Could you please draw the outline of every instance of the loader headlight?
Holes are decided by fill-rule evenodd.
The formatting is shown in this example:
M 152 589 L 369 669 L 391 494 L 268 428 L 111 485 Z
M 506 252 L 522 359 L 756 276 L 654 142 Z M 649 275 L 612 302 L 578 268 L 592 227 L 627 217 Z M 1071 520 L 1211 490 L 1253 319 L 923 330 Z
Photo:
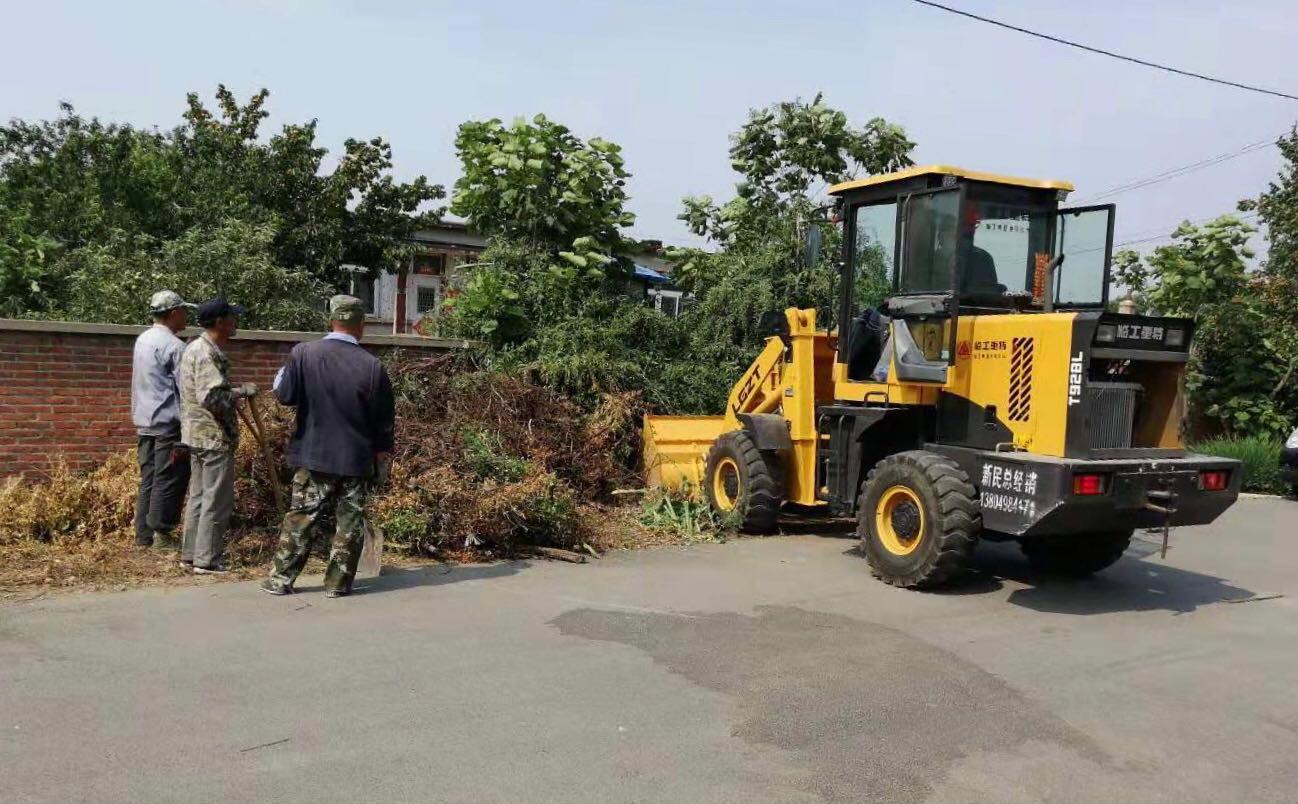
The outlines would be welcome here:
M 1183 347 L 1185 343 L 1185 330 L 1181 328 L 1168 328 L 1165 334 L 1165 345 L 1171 347 Z
M 1097 329 L 1095 338 L 1097 343 L 1114 343 L 1116 335 L 1116 329 L 1115 325 L 1109 324 L 1100 324 Z

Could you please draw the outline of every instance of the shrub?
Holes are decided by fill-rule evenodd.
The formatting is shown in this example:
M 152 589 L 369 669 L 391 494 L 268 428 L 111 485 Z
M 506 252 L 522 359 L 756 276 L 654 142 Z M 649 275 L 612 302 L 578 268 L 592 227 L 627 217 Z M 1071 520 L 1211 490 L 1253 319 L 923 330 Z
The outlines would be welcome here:
M 642 501 L 639 523 L 651 530 L 671 537 L 675 541 L 691 542 L 724 540 L 725 536 L 737 531 L 737 523 L 717 514 L 707 502 L 695 498 L 687 489 L 677 491 L 655 490 Z
M 1238 438 L 1225 437 L 1211 439 L 1190 445 L 1192 451 L 1213 456 L 1236 459 L 1243 462 L 1243 490 L 1265 493 L 1284 493 L 1286 489 L 1279 475 L 1282 442 L 1263 436 Z

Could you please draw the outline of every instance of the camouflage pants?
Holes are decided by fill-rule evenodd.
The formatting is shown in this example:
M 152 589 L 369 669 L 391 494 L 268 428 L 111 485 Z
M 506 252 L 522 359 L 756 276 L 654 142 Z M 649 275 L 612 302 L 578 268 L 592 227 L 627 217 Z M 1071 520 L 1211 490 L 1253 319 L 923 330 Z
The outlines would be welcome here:
M 290 507 L 283 521 L 277 549 L 269 578 L 272 583 L 282 588 L 291 588 L 307 562 L 314 542 L 319 535 L 320 525 L 332 508 L 336 525 L 324 585 L 327 590 L 350 591 L 363 545 L 365 524 L 364 508 L 368 492 L 369 478 L 336 476 L 298 468 L 293 478 Z

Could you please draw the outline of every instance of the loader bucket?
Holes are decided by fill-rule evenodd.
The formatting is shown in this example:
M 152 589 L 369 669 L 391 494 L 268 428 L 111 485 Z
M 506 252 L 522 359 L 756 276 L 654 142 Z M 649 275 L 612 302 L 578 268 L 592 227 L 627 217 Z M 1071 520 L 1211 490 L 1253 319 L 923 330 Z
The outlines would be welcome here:
M 701 489 L 707 452 L 723 431 L 725 418 L 721 416 L 644 416 L 643 453 L 647 487 L 679 490 L 688 489 L 696 493 Z

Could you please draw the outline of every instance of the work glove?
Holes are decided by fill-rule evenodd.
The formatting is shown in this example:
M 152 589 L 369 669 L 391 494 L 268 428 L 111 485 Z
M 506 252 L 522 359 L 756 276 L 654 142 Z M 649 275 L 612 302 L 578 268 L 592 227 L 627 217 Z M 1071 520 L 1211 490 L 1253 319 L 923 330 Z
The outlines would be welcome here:
M 258 394 L 258 386 L 254 383 L 249 382 L 242 384 L 235 389 L 234 395 L 238 398 L 242 398 L 246 399 L 254 397 Z

